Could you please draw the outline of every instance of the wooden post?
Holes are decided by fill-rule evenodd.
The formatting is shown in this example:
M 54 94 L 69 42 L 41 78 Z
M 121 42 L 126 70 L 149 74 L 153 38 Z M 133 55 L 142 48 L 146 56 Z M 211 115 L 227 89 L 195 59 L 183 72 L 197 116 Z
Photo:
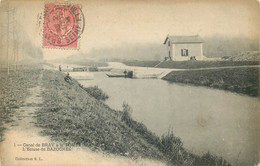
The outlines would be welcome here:
M 203 60 L 203 43 L 200 44 L 201 50 L 201 60 Z
M 8 11 L 8 17 L 7 22 L 8 20 L 7 27 L 7 67 L 8 65 L 7 73 L 9 76 L 9 11 L 10 13 L 9 8 L 9 2 L 7 2 L 8 4 L 7 11 L 8 9 L 7 13 Z
M 13 14 L 12 17 L 12 25 L 13 23 L 12 28 L 12 37 L 13 41 L 12 39 L 12 44 L 13 52 L 12 50 L 13 59 L 13 63 L 12 63 L 15 73 L 16 71 L 16 59 L 15 44 L 15 38 L 14 31 L 15 25 L 14 21 L 15 23 L 14 17 L 14 13 L 15 9 L 12 14 Z

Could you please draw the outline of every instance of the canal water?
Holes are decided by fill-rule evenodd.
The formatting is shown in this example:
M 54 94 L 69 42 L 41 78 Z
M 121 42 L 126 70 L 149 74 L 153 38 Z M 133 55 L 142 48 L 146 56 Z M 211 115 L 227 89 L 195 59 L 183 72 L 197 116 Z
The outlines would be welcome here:
M 175 136 L 180 137 L 185 147 L 192 152 L 200 155 L 209 151 L 211 153 L 215 155 L 222 156 L 234 165 L 252 165 L 259 160 L 259 151 L 260 147 L 259 142 L 260 138 L 259 127 L 259 113 L 260 103 L 258 98 L 254 98 L 220 90 L 212 89 L 203 87 L 189 86 L 182 84 L 170 83 L 166 81 L 158 79 L 139 79 L 117 78 L 109 78 L 103 73 L 94 73 L 94 80 L 78 80 L 85 87 L 96 85 L 109 95 L 109 99 L 105 103 L 115 110 L 122 110 L 122 106 L 123 102 L 127 102 L 132 107 L 133 111 L 132 117 L 136 120 L 145 124 L 148 128 L 159 136 L 171 130 Z

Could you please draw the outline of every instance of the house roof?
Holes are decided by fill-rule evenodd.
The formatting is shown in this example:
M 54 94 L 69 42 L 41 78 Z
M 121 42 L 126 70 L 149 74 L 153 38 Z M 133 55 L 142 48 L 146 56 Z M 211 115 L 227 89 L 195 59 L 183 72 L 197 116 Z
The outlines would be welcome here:
M 203 42 L 202 38 L 198 35 L 190 36 L 172 36 L 168 35 L 165 40 L 164 43 L 165 45 L 168 39 L 169 40 L 173 43 L 175 44 L 178 43 L 203 43 Z

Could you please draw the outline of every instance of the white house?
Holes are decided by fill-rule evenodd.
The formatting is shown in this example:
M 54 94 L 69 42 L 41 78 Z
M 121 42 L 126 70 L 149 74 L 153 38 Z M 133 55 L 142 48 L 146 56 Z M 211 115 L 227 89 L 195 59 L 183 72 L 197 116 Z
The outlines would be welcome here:
M 203 60 L 203 41 L 199 35 L 191 36 L 172 36 L 168 35 L 165 40 L 164 43 L 166 45 L 167 51 L 167 56 L 171 59 L 175 61 L 181 61 L 193 59 L 199 60 Z

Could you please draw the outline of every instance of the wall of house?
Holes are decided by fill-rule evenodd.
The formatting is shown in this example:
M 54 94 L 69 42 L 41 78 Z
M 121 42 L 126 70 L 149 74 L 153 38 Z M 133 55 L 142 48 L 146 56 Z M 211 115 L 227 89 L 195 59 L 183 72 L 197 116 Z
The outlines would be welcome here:
M 191 55 L 192 56 L 195 56 L 197 60 L 203 60 L 203 44 L 201 43 L 188 43 L 190 44 L 186 43 L 188 44 L 174 44 L 172 51 L 173 51 L 172 58 L 173 56 L 173 60 L 179 61 L 190 60 Z M 183 49 L 188 49 L 188 56 L 182 56 L 181 54 L 181 50 Z
M 169 43 L 169 41 L 168 39 L 165 45 L 166 45 L 167 52 L 167 56 L 165 57 L 169 57 L 170 54 L 170 57 L 173 57 L 173 50 L 174 44 L 173 46 L 171 42 L 169 47 L 168 41 Z

